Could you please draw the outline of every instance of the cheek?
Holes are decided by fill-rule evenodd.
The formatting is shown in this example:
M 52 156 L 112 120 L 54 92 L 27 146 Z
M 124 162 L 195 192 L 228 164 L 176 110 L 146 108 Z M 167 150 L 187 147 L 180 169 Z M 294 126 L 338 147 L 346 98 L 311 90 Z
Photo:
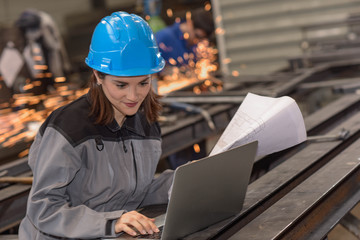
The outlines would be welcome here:
M 115 87 L 105 87 L 107 88 L 103 88 L 105 95 L 110 99 L 108 100 L 113 99 L 120 99 L 123 94 L 120 90 Z
M 141 95 L 143 99 L 148 95 L 151 88 L 150 84 L 149 86 L 145 87 L 141 92 Z
M 121 91 L 118 90 L 114 88 L 110 88 L 109 91 L 110 96 L 113 98 L 119 98 L 121 95 Z

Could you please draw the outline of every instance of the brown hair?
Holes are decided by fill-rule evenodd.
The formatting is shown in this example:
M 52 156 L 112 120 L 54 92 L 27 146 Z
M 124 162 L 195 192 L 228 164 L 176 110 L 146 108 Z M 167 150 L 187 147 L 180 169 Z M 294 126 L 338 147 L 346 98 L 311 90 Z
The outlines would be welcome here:
M 95 117 L 95 124 L 105 125 L 111 123 L 114 119 L 114 110 L 112 105 L 104 93 L 101 86 L 97 84 L 97 80 L 95 74 L 93 73 L 90 79 L 89 84 L 89 91 L 91 108 L 90 111 L 90 116 Z M 162 109 L 162 106 L 159 100 L 161 96 L 155 93 L 152 87 L 141 105 L 139 111 L 143 111 L 145 115 L 148 122 L 151 123 L 157 121 L 159 116 Z M 97 71 L 99 78 L 104 79 L 107 74 Z

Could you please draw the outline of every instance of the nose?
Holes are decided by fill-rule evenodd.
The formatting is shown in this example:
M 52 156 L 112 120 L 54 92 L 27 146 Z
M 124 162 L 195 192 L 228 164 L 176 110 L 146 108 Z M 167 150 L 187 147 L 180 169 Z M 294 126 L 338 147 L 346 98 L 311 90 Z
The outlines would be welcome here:
M 128 92 L 127 95 L 127 99 L 131 101 L 135 102 L 139 99 L 138 98 L 137 88 L 133 86 L 131 87 L 130 87 Z

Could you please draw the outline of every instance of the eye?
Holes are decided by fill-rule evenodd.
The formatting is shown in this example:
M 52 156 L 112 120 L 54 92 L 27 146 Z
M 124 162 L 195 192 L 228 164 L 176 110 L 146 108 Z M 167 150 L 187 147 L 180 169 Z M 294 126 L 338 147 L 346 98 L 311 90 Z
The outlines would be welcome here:
M 115 85 L 119 88 L 125 88 L 127 84 L 121 83 L 119 83 Z
M 141 87 L 142 86 L 145 86 L 149 84 L 149 81 L 147 80 L 145 81 L 140 82 Z

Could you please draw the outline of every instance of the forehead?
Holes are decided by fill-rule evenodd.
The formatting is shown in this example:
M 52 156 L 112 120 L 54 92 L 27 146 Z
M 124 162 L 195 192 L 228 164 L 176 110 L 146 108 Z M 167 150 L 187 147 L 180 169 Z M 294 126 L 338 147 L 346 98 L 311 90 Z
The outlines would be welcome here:
M 135 76 L 129 77 L 124 77 L 109 75 L 107 75 L 106 78 L 113 81 L 122 82 L 130 83 L 135 82 L 139 82 L 150 79 L 150 75 Z

